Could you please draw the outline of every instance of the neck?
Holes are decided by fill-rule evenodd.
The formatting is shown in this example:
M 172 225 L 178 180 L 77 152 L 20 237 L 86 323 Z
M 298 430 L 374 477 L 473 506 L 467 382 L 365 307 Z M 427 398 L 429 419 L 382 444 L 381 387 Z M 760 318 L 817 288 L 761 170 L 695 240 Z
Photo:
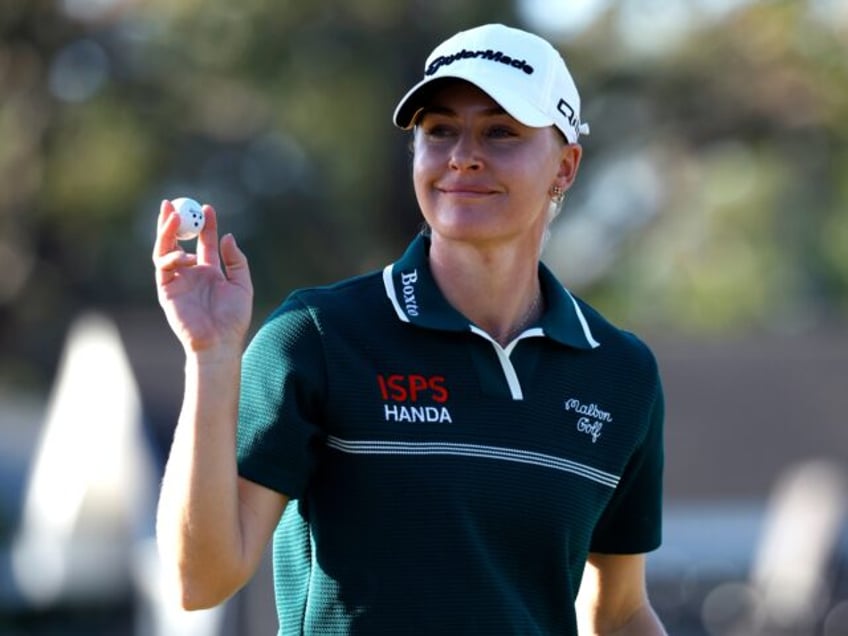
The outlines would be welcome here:
M 521 318 L 512 328 L 510 332 L 502 336 L 495 336 L 495 338 L 501 345 L 505 345 L 512 341 L 517 336 L 525 330 L 538 319 L 542 312 L 542 296 L 541 291 L 538 291 L 525 313 Z
M 505 345 L 539 318 L 543 309 L 542 296 L 538 276 L 539 258 L 538 249 L 505 248 L 487 249 L 435 239 L 431 242 L 430 257 L 430 266 L 437 284 L 448 301 L 472 322 L 485 331 L 501 345 Z

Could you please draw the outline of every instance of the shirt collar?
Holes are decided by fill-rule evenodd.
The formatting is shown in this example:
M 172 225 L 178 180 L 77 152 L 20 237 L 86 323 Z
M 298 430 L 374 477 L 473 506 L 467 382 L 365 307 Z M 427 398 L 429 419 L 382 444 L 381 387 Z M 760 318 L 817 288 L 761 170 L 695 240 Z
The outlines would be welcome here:
M 385 290 L 398 318 L 402 321 L 426 328 L 448 331 L 468 331 L 473 325 L 445 299 L 435 282 L 429 267 L 429 239 L 422 234 L 414 239 L 400 259 L 384 268 L 383 279 Z M 539 263 L 540 284 L 546 301 L 546 308 L 540 322 L 544 335 L 563 344 L 582 349 L 592 349 L 601 345 L 593 336 L 585 316 L 576 300 L 544 264 Z

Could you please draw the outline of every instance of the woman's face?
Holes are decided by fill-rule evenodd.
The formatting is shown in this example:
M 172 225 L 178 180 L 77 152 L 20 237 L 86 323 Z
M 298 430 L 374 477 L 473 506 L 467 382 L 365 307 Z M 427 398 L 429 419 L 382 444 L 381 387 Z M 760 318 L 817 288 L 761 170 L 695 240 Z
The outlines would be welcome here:
M 413 179 L 417 198 L 423 214 L 433 233 L 448 239 L 485 243 L 514 240 L 522 237 L 539 244 L 548 219 L 551 186 L 556 184 L 566 190 L 574 180 L 581 155 L 581 146 L 566 144 L 553 127 L 533 128 L 523 125 L 506 113 L 492 98 L 470 83 L 455 81 L 446 84 L 433 94 L 417 119 L 414 137 Z

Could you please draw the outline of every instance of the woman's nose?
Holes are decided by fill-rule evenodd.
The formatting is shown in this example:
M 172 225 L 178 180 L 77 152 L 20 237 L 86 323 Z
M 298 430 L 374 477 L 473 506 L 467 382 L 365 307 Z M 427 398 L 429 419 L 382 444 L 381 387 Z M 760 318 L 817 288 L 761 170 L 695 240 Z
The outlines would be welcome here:
M 482 159 L 480 155 L 479 148 L 471 135 L 467 134 L 461 134 L 457 138 L 450 155 L 449 163 L 451 168 L 459 170 L 479 169 L 482 165 Z

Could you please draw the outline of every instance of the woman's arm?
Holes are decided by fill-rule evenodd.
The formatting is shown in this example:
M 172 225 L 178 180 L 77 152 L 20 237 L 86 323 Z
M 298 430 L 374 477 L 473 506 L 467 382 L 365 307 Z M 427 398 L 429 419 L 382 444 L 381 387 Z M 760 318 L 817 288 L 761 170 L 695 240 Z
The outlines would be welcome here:
M 580 636 L 666 636 L 666 632 L 650 604 L 645 581 L 645 554 L 621 555 L 591 553 L 588 558 L 576 605 Z
M 157 515 L 157 541 L 169 580 L 175 584 L 179 600 L 187 610 L 216 606 L 241 588 L 253 574 L 287 500 L 283 495 L 238 477 L 235 449 L 242 351 L 252 311 L 252 288 L 247 260 L 229 234 L 218 243 L 216 214 L 210 206 L 204 206 L 206 224 L 198 239 L 197 254 L 187 254 L 175 239 L 179 221 L 170 202 L 164 201 L 160 210 L 156 241 L 153 253 L 159 302 L 186 355 L 184 399 L 162 485 Z

